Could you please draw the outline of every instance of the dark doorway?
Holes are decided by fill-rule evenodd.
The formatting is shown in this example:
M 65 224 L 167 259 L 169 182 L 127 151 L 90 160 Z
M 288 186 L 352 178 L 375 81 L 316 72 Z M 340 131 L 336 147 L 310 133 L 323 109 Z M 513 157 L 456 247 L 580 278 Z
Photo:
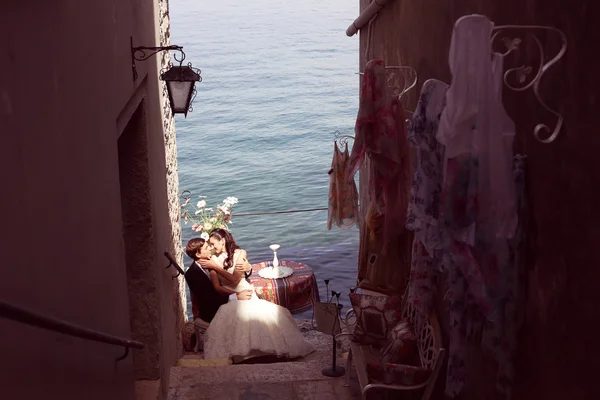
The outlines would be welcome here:
M 133 355 L 136 379 L 159 379 L 160 375 L 161 318 L 156 275 L 154 266 L 155 252 L 155 241 L 153 227 L 151 190 L 150 183 L 145 103 L 142 101 L 131 117 L 118 141 L 119 172 L 123 228 L 123 238 L 125 247 L 130 319 L 131 323 L 132 339 L 143 342 L 146 346 L 144 350 L 136 350 Z

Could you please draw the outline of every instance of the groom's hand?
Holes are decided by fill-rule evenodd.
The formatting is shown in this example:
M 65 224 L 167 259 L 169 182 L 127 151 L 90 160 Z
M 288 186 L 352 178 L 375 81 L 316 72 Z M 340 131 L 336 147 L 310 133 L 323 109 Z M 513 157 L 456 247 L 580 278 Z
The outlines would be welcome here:
M 248 289 L 240 292 L 237 292 L 237 296 L 238 300 L 248 300 L 251 298 L 252 294 L 252 290 Z

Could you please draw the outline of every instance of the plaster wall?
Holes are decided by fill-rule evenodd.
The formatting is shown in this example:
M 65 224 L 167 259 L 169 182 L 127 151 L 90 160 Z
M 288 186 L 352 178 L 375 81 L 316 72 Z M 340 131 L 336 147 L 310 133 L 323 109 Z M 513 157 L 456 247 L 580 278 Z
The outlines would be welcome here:
M 163 394 L 168 386 L 169 370 L 180 354 L 183 313 L 179 280 L 172 280 L 163 253 L 166 249 L 181 259 L 180 234 L 175 210 L 179 208 L 173 121 L 166 113 L 162 84 L 158 79 L 161 56 L 137 63 L 139 78 L 134 82 L 131 69 L 130 36 L 135 46 L 155 46 L 165 40 L 168 23 L 165 0 L 105 0 L 49 2 L 25 1 L 4 4 L 0 16 L 0 33 L 4 43 L 0 52 L 0 180 L 2 187 L 0 214 L 2 225 L 0 276 L 0 299 L 109 334 L 136 339 L 136 330 L 154 320 L 152 333 L 146 337 L 146 348 L 115 364 L 123 349 L 115 346 L 91 342 L 0 319 L 0 397 L 10 400 L 42 397 L 50 399 L 133 399 L 135 379 L 161 379 Z M 143 279 L 145 292 L 128 292 L 119 169 L 118 139 L 141 103 L 145 109 L 142 128 L 147 138 L 147 189 L 138 195 L 149 203 L 148 233 L 154 245 L 145 257 L 148 266 Z M 151 299 L 137 307 L 130 313 L 131 295 Z

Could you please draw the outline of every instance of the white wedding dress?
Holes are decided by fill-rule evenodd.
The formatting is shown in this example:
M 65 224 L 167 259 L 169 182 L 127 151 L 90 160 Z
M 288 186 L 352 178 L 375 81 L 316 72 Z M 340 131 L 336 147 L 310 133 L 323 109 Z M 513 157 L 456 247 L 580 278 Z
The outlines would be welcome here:
M 208 360 L 230 359 L 237 363 L 248 358 L 269 355 L 292 358 L 303 357 L 314 351 L 314 346 L 307 341 L 298 328 L 289 311 L 285 308 L 257 297 L 253 286 L 243 278 L 235 287 L 226 286 L 237 292 L 248 289 L 253 290 L 252 299 L 231 301 L 221 306 L 212 321 L 204 336 L 204 358 Z M 233 264 L 227 271 L 232 272 L 240 252 L 236 251 Z

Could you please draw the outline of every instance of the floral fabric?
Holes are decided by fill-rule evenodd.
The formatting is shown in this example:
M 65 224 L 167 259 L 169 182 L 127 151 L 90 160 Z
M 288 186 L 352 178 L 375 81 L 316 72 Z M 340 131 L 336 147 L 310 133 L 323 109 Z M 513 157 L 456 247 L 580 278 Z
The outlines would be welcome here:
M 373 206 L 376 214 L 384 216 L 383 231 L 379 239 L 383 241 L 382 253 L 386 253 L 389 244 L 394 243 L 397 237 L 403 234 L 408 203 L 410 186 L 410 163 L 404 113 L 400 102 L 395 101 L 389 92 L 383 60 L 371 60 L 366 65 L 362 83 L 358 116 L 355 127 L 355 140 L 350 157 L 348 171 L 350 178 L 359 170 L 367 155 L 370 161 L 369 176 L 369 205 Z M 408 275 L 408 264 L 405 271 Z
M 388 345 L 382 352 L 382 361 L 385 363 L 404 363 L 418 365 L 420 361 L 417 344 L 417 337 L 412 326 L 408 318 L 403 318 L 390 332 Z
M 412 246 L 411 267 L 407 300 L 417 309 L 420 322 L 429 316 L 436 291 L 439 274 L 442 268 L 443 244 L 440 233 L 439 212 L 442 191 L 443 175 L 444 147 L 435 139 L 441 113 L 445 105 L 445 95 L 448 85 L 442 82 L 434 80 L 428 80 L 423 85 L 415 112 L 409 123 L 408 130 L 408 137 L 410 146 L 416 149 L 416 164 L 414 170 L 406 225 L 408 229 L 415 232 Z
M 446 395 L 452 398 L 458 395 L 463 388 L 467 372 L 467 354 L 469 341 L 474 337 L 475 332 L 480 332 L 485 320 L 491 316 L 492 305 L 483 271 L 485 258 L 493 262 L 495 255 L 488 245 L 477 236 L 478 204 L 477 200 L 478 170 L 478 160 L 470 155 L 464 154 L 447 160 L 446 177 L 443 190 L 440 214 L 445 245 L 444 260 L 444 268 L 446 275 L 445 299 L 449 313 L 449 331 L 450 336 L 448 370 L 446 386 Z
M 358 191 L 353 177 L 348 177 L 348 166 L 349 156 L 347 142 L 343 152 L 339 150 L 338 145 L 334 142 L 334 153 L 331 168 L 329 172 L 330 178 L 329 196 L 328 217 L 328 231 L 335 225 L 338 227 L 346 229 L 350 228 L 357 223 L 358 215 Z
M 448 160 L 447 164 L 446 177 L 442 197 L 442 205 L 440 214 L 445 232 L 447 262 L 459 267 L 464 277 L 467 281 L 467 289 L 474 300 L 479 306 L 485 315 L 489 314 L 491 307 L 489 295 L 478 256 L 488 257 L 486 251 L 488 246 L 476 237 L 476 227 L 478 212 L 477 194 L 478 178 L 478 164 L 477 159 L 469 155 L 462 155 Z M 488 256 L 493 258 L 493 254 Z
M 466 380 L 468 343 L 479 332 L 483 333 L 482 346 L 498 363 L 498 373 L 497 384 L 499 391 L 510 397 L 514 374 L 514 359 L 517 343 L 517 333 L 522 323 L 523 285 L 523 263 L 521 252 L 525 225 L 524 156 L 516 156 L 514 160 L 513 175 L 516 184 L 520 214 L 516 234 L 510 241 L 500 238 L 491 241 L 485 240 L 475 232 L 474 247 L 447 235 L 449 252 L 445 254 L 444 265 L 447 275 L 445 295 L 449 313 L 450 336 L 448 370 L 446 386 L 446 394 L 450 397 L 455 397 L 462 389 Z M 508 250 L 509 258 L 502 257 Z
M 517 225 L 516 202 L 512 169 L 512 143 L 515 133 L 514 123 L 507 115 L 502 103 L 503 55 L 493 52 L 489 38 L 495 24 L 484 15 L 466 15 L 456 21 L 452 35 L 449 54 L 449 64 L 452 75 L 452 83 L 447 92 L 447 105 L 441 115 L 437 138 L 445 147 L 446 166 L 440 216 L 443 226 L 446 251 L 444 255 L 444 268 L 449 278 L 445 296 L 450 312 L 450 345 L 446 395 L 453 398 L 462 390 L 465 376 L 466 344 L 473 332 L 479 333 L 483 327 L 501 321 L 501 309 L 498 302 L 504 295 L 502 277 L 510 267 L 509 241 Z
M 416 237 L 424 243 L 429 252 L 441 248 L 439 227 L 439 212 L 442 189 L 443 177 L 444 147 L 437 141 L 436 136 L 441 113 L 445 105 L 445 92 L 448 85 L 440 81 L 428 80 L 423 86 L 415 112 L 408 125 L 408 135 L 409 145 L 416 150 L 416 164 L 414 169 L 407 215 L 407 228 L 417 233 Z
M 415 306 L 421 318 L 427 317 L 440 282 L 440 270 L 445 274 L 444 296 L 449 316 L 449 353 L 446 392 L 447 397 L 456 397 L 463 388 L 467 371 L 467 348 L 479 334 L 483 334 L 482 347 L 498 361 L 498 389 L 509 397 L 514 375 L 514 358 L 517 332 L 522 323 L 523 279 L 521 250 L 523 238 L 524 180 L 524 157 L 518 155 L 514 160 L 514 181 L 518 190 L 519 222 L 515 237 L 509 241 L 504 237 L 492 237 L 484 232 L 478 194 L 481 176 L 479 159 L 474 154 L 466 153 L 449 158 L 444 170 L 445 147 L 435 140 L 441 113 L 445 105 L 445 92 L 447 85 L 430 79 L 423 86 L 417 108 L 409 124 L 409 144 L 415 148 L 417 157 L 412 186 L 406 227 L 415 232 L 412 250 L 411 273 L 408 289 L 408 301 Z
M 382 296 L 351 293 L 349 297 L 356 316 L 357 321 L 352 340 L 361 344 L 383 347 L 387 345 L 390 331 L 396 325 L 400 318 L 401 312 L 401 297 L 397 296 Z
M 524 264 L 523 251 L 525 228 L 527 222 L 525 188 L 525 177 L 526 157 L 518 154 L 514 159 L 513 174 L 516 188 L 519 225 L 518 223 L 515 235 L 509 242 L 511 256 L 509 261 L 499 274 L 494 305 L 497 317 L 485 326 L 483 334 L 483 345 L 498 362 L 497 389 L 507 397 L 511 397 L 514 380 L 514 361 L 517 349 L 517 336 L 524 320 L 524 309 L 523 305 L 525 300 L 524 285 Z

